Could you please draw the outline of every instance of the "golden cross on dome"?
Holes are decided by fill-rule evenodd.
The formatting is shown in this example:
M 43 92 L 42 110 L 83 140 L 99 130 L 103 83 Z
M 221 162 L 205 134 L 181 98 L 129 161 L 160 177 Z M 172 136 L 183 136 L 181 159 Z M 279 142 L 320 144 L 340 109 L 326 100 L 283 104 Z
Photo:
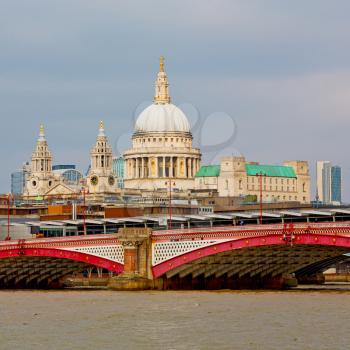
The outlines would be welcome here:
M 104 123 L 102 119 L 100 122 L 100 129 L 104 129 Z
M 160 72 L 164 72 L 164 56 L 160 56 L 160 66 L 159 70 Z
M 44 125 L 41 124 L 40 127 L 40 135 L 43 135 L 45 132 Z

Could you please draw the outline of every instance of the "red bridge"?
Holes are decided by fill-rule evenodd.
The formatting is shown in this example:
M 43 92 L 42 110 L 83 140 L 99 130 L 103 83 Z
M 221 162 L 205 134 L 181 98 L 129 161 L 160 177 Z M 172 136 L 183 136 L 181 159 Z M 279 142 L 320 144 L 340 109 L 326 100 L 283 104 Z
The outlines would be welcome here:
M 150 229 L 125 229 L 117 234 L 6 241 L 0 242 L 0 287 L 24 287 L 49 286 L 69 275 L 93 268 L 108 271 L 112 274 L 134 274 L 150 281 L 153 287 L 166 289 L 175 288 L 196 289 L 258 287 L 280 286 L 284 277 L 294 273 L 297 278 L 321 271 L 333 263 L 344 258 L 343 254 L 350 251 L 350 222 L 333 223 L 305 223 L 285 225 L 259 225 L 218 227 L 180 230 L 150 231 Z

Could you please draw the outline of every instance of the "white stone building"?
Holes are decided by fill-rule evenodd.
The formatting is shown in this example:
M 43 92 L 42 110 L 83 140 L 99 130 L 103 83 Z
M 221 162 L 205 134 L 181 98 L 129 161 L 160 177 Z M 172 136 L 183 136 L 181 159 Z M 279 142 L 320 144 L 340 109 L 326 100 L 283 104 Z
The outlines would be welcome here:
M 43 125 L 41 125 L 40 130 L 39 137 L 36 143 L 36 147 L 32 154 L 30 166 L 30 173 L 27 180 L 26 185 L 24 192 L 24 196 L 31 197 L 36 197 L 45 195 L 48 191 L 56 185 L 58 181 L 54 176 L 52 169 L 52 155 L 48 147 L 47 141 L 45 137 L 45 131 Z
M 286 161 L 281 165 L 261 165 L 255 162 L 246 162 L 245 157 L 231 157 L 223 157 L 219 165 L 202 166 L 195 176 L 195 190 L 200 190 L 217 191 L 219 196 L 226 197 L 245 197 L 249 195 L 255 197 L 259 202 L 260 198 L 260 187 L 262 191 L 262 198 L 264 202 L 277 202 L 296 201 L 302 203 L 310 203 L 310 179 L 308 162 L 304 161 Z M 262 175 L 260 180 L 260 173 Z
M 52 199 L 61 197 L 70 197 L 80 192 L 82 184 L 80 180 L 75 183 L 68 182 L 64 172 L 60 171 L 53 171 L 53 165 L 52 167 L 53 157 L 49 149 L 45 134 L 44 126 L 41 124 L 39 136 L 35 149 L 33 152 L 29 168 L 29 172 L 23 194 L 24 198 L 29 199 Z
M 103 121 L 101 121 L 99 128 L 99 133 L 97 137 L 96 142 L 90 153 L 91 163 L 90 171 L 87 180 L 88 194 L 99 194 L 116 193 L 116 185 L 115 174 L 113 173 L 112 164 L 113 166 L 112 159 L 113 159 L 112 148 L 109 144 L 106 135 Z
M 177 107 L 171 103 L 169 92 L 169 86 L 166 74 L 164 70 L 164 60 L 162 56 L 160 59 L 160 67 L 155 86 L 155 95 L 153 104 L 149 106 L 141 112 L 136 122 L 132 139 L 132 148 L 124 153 L 125 165 L 125 176 L 124 183 L 125 189 L 136 189 L 153 191 L 166 188 L 170 178 L 172 182 L 173 188 L 182 191 L 194 188 L 194 176 L 200 167 L 201 155 L 200 150 L 192 146 L 193 137 L 192 136 L 189 123 L 184 113 Z

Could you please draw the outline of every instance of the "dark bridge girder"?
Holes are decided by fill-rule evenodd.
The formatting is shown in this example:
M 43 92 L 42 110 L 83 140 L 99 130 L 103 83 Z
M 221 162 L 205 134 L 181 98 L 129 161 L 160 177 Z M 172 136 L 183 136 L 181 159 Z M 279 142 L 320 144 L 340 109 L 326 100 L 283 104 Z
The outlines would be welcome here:
M 22 257 L 17 257 L 2 259 L 0 261 L 0 288 L 38 288 L 36 287 L 44 288 L 49 287 L 63 277 L 73 273 L 79 273 L 92 266 L 91 265 L 81 262 L 57 258 L 21 256 Z
M 165 288 L 194 288 L 198 287 L 199 289 L 213 286 L 213 289 L 241 287 L 239 281 L 245 281 L 244 285 L 247 285 L 247 281 L 252 281 L 254 286 L 262 288 L 264 280 L 270 280 L 281 276 L 303 271 L 309 267 L 321 269 L 331 265 L 335 261 L 343 258 L 343 254 L 348 252 L 348 248 L 317 245 L 296 245 L 292 246 L 283 244 L 285 245 L 276 245 L 245 248 L 222 252 L 214 255 L 206 256 L 177 267 L 161 276 L 164 282 Z

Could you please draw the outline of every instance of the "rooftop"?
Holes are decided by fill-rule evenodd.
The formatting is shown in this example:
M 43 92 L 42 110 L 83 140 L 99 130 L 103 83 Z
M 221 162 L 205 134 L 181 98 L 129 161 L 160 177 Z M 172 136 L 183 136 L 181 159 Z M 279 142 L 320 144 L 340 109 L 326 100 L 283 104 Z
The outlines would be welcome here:
M 199 170 L 195 175 L 195 177 L 216 177 L 220 175 L 220 165 L 210 165 L 206 166 L 202 166 Z
M 246 171 L 248 176 L 255 176 L 260 173 L 267 176 L 272 177 L 279 177 L 296 178 L 296 176 L 294 168 L 290 166 L 267 165 L 253 164 L 246 164 Z

